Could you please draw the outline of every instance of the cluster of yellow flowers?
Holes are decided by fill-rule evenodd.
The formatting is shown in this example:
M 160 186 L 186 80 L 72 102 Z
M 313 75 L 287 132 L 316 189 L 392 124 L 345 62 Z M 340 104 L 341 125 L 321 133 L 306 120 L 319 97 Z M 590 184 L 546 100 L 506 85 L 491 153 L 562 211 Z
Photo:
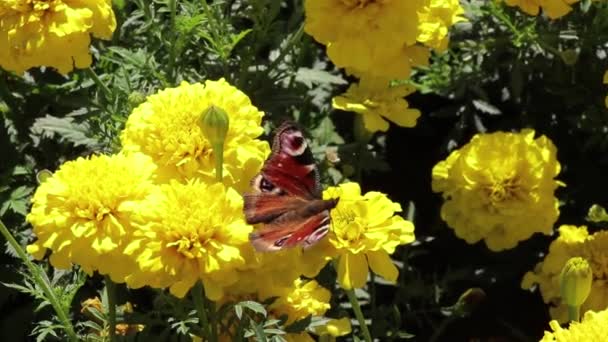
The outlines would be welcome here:
M 568 260 L 573 257 L 581 257 L 588 261 L 593 275 L 591 290 L 587 298 L 581 306 L 581 312 L 585 312 L 590 310 L 597 311 L 605 309 L 608 305 L 608 231 L 599 231 L 589 235 L 587 228 L 583 226 L 579 227 L 567 225 L 559 227 L 559 237 L 551 243 L 548 254 L 541 263 L 537 265 L 533 271 L 527 273 L 522 280 L 522 288 L 529 289 L 538 283 L 544 302 L 551 305 L 550 313 L 553 318 L 562 323 L 568 321 L 567 307 L 562 301 L 560 293 L 560 272 Z
M 87 68 L 91 63 L 91 57 L 89 53 L 90 35 L 103 39 L 110 39 L 116 27 L 116 22 L 112 8 L 112 0 L 95 0 L 79 1 L 57 0 L 7 0 L 0 2 L 0 56 L 0 66 L 5 69 L 20 73 L 32 67 L 41 66 L 55 67 L 61 74 L 66 74 L 72 70 L 74 66 L 78 68 Z
M 50 249 L 50 262 L 54 267 L 64 269 L 79 265 L 89 274 L 96 271 L 133 288 L 145 286 L 168 289 L 175 296 L 184 297 L 198 281 L 202 282 L 207 298 L 218 301 L 241 297 L 262 299 L 279 297 L 271 309 L 278 315 L 287 314 L 291 322 L 311 314 L 323 314 L 329 307 L 329 292 L 314 282 L 302 282 L 301 275 L 312 278 L 333 258 L 338 259 L 339 282 L 347 289 L 365 286 L 369 269 L 395 283 L 399 272 L 389 257 L 396 247 L 414 241 L 413 224 L 394 214 L 402 208 L 377 191 L 362 195 L 358 183 L 348 183 L 324 191 L 324 198 L 340 197 L 340 203 L 331 211 L 332 229 L 327 239 L 310 249 L 293 248 L 273 253 L 255 252 L 247 237 L 255 229 L 244 221 L 242 193 L 247 190 L 249 181 L 261 168 L 270 150 L 269 144 L 256 138 L 263 132 L 261 125 L 263 113 L 253 106 L 247 96 L 222 79 L 193 84 L 183 83 L 175 88 L 166 89 L 148 97 L 146 101 L 133 110 L 121 135 L 123 149 L 115 155 L 96 155 L 67 162 L 40 184 L 33 198 L 33 206 L 27 219 L 33 226 L 37 240 L 27 248 L 36 259 L 42 259 Z M 216 151 L 197 123 L 202 113 L 213 106 L 221 109 L 230 119 L 224 143 L 221 183 L 216 180 Z M 333 335 L 345 331 L 341 323 L 332 328 L 324 326 Z
M 560 165 L 556 158 L 556 149 L 552 142 L 544 136 L 534 139 L 534 130 L 526 129 L 519 133 L 511 133 L 499 132 L 475 135 L 470 142 L 461 148 L 452 152 L 446 160 L 439 162 L 432 170 L 432 185 L 433 191 L 442 193 L 445 201 L 441 209 L 441 216 L 460 238 L 472 244 L 483 239 L 490 250 L 497 251 L 513 248 L 521 241 L 527 239 L 535 232 L 550 234 L 559 214 L 558 201 L 554 196 L 556 188 L 563 184 L 553 178 L 560 172 Z
M 589 311 L 586 312 L 581 322 L 572 321 L 567 329 L 562 328 L 558 322 L 554 320 L 550 322 L 550 326 L 553 332 L 546 331 L 540 342 L 579 342 L 600 341 L 604 341 L 608 335 L 608 309 L 599 312 Z
M 552 19 L 557 19 L 569 13 L 573 9 L 570 5 L 578 2 L 580 0 L 504 0 L 507 5 L 519 7 L 525 13 L 535 16 L 539 14 L 541 7 L 545 15 Z
M 371 132 L 388 130 L 388 120 L 405 127 L 413 127 L 421 113 L 417 110 L 408 108 L 408 103 L 402 98 L 414 91 L 408 86 L 391 86 L 391 79 L 404 79 L 409 78 L 412 66 L 422 66 L 428 64 L 431 48 L 440 51 L 446 50 L 448 43 L 448 28 L 456 22 L 464 20 L 461 15 L 465 12 L 457 0 L 385 0 L 381 1 L 359 0 L 306 0 L 305 5 L 306 18 L 305 30 L 319 42 L 327 46 L 327 54 L 336 66 L 343 68 L 361 79 L 359 84 L 353 84 L 343 96 L 336 97 L 333 101 L 334 108 L 353 112 L 363 115 L 364 127 Z

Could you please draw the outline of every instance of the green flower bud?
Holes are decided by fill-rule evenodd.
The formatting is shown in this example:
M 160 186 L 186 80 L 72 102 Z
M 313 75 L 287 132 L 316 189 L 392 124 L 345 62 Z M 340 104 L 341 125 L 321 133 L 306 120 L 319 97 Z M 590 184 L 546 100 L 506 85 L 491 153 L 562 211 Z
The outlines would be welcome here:
M 146 100 L 146 95 L 138 91 L 132 91 L 128 96 L 128 103 L 133 107 L 135 107 L 142 103 Z
M 204 135 L 215 149 L 218 146 L 223 147 L 224 143 L 229 127 L 229 118 L 224 110 L 216 106 L 212 105 L 202 113 L 199 119 L 198 124 Z
M 565 64 L 570 66 L 576 64 L 576 63 L 578 59 L 578 52 L 575 50 L 571 49 L 567 49 L 567 50 L 561 52 L 561 57 L 563 61 Z
M 560 286 L 562 302 L 568 306 L 569 312 L 570 320 L 579 320 L 579 315 L 580 307 L 585 301 L 589 295 L 591 288 L 593 278 L 592 271 L 588 262 L 586 259 L 579 257 L 573 257 L 575 258 L 570 258 L 562 269 L 560 276 Z
M 223 150 L 224 144 L 229 127 L 229 118 L 226 112 L 217 106 L 211 105 L 199 116 L 198 124 L 206 138 L 208 139 L 212 146 L 215 158 L 216 180 L 221 182 L 223 178 Z

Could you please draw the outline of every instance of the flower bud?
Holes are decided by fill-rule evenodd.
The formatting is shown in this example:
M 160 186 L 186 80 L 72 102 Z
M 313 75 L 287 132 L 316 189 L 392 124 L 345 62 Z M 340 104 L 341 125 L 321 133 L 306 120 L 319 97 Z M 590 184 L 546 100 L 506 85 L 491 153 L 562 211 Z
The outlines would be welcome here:
M 212 105 L 202 113 L 199 119 L 198 124 L 204 135 L 215 149 L 218 146 L 223 147 L 224 142 L 229 128 L 229 118 L 224 110 L 216 106 Z
M 144 102 L 146 99 L 146 95 L 138 91 L 133 91 L 135 92 L 131 92 L 128 96 L 128 102 L 132 107 L 136 107 L 140 104 Z
M 588 262 L 586 259 L 579 257 L 575 257 L 568 260 L 562 270 L 560 276 L 560 286 L 562 301 L 565 304 L 571 307 L 578 307 L 582 305 L 587 298 L 590 292 L 592 283 L 592 271 Z

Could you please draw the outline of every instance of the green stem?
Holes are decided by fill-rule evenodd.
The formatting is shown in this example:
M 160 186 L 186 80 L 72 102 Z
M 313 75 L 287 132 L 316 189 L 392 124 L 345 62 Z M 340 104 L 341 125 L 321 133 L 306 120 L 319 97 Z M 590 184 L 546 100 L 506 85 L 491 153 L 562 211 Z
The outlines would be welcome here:
M 8 229 L 0 219 L 0 231 L 28 268 L 37 284 L 43 291 L 47 300 L 50 302 L 63 326 L 63 328 L 68 336 L 69 341 L 77 342 L 78 338 L 75 332 L 66 312 L 62 307 L 46 277 L 41 274 L 41 270 L 29 260 L 28 256 L 18 242 L 14 238 Z
M 201 280 L 199 280 L 192 289 L 191 292 L 196 309 L 199 318 L 199 322 L 202 332 L 205 336 L 207 341 L 216 341 L 213 337 L 207 314 L 205 306 L 204 293 L 204 288 Z
M 213 150 L 217 152 L 218 153 L 214 153 L 215 158 L 216 178 L 217 182 L 222 182 L 223 178 L 223 146 L 223 142 L 224 144 L 223 140 L 221 144 L 215 144 L 215 146 L 213 146 Z
M 91 67 L 85 68 L 85 72 L 89 75 L 102 91 L 106 99 L 110 99 L 112 97 L 112 93 L 108 87 L 106 85 L 99 77 Z
M 576 322 L 580 321 L 580 306 L 568 306 L 568 313 L 569 321 L 576 321 Z
M 116 286 L 107 274 L 105 277 L 106 290 L 106 294 L 108 301 L 108 314 L 109 336 L 111 342 L 116 341 Z
M 371 334 L 370 333 L 365 321 L 365 318 L 362 312 L 357 298 L 355 294 L 354 289 L 345 290 L 345 291 L 351 304 L 356 317 L 358 321 L 364 336 L 364 340 L 367 342 L 372 342 Z

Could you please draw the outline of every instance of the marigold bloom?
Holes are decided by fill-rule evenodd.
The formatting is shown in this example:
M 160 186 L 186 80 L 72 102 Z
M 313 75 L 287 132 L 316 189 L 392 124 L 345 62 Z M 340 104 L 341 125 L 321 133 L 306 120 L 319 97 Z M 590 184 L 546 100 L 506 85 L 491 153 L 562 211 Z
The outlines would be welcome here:
M 432 187 L 434 192 L 442 192 L 445 201 L 441 209 L 442 219 L 454 230 L 456 235 L 471 244 L 483 239 L 490 250 L 498 251 L 515 247 L 519 242 L 529 238 L 535 232 L 550 234 L 559 214 L 558 201 L 554 196 L 555 189 L 562 183 L 553 179 L 560 172 L 560 165 L 556 159 L 556 149 L 552 142 L 544 136 L 534 139 L 534 130 L 526 129 L 519 133 L 498 132 L 489 134 L 476 134 L 468 144 L 452 152 L 446 160 L 439 162 L 432 170 Z
M 416 11 L 421 8 L 426 0 L 371 1 L 367 0 L 306 0 L 305 5 L 306 18 L 305 25 L 305 31 L 311 35 L 319 42 L 327 46 L 327 54 L 337 67 L 351 68 L 361 72 L 369 72 L 374 69 L 379 72 L 383 71 L 375 64 L 379 56 L 395 55 L 394 51 L 406 44 L 413 45 L 416 41 L 418 21 Z
M 338 267 L 338 279 L 342 287 L 347 289 L 364 287 L 366 281 L 369 267 L 375 273 L 390 281 L 395 282 L 398 276 L 398 270 L 388 255 L 393 253 L 398 245 L 406 244 L 414 241 L 414 227 L 412 223 L 394 214 L 401 211 L 401 206 L 397 203 L 390 201 L 384 194 L 377 192 L 369 192 L 362 196 L 358 183 L 346 183 L 336 187 L 328 188 L 323 194 L 323 199 L 340 198 L 337 207 L 331 210 L 332 227 L 327 239 L 339 256 Z
M 570 258 L 579 257 L 586 259 L 591 267 L 593 279 L 589 295 L 580 308 L 581 312 L 592 310 L 597 311 L 605 309 L 608 305 L 608 231 L 599 231 L 593 234 L 589 234 L 585 226 L 577 227 L 563 224 L 559 229 L 559 237 L 551 243 L 548 254 L 541 263 L 537 264 L 533 271 L 526 273 L 522 281 L 522 288 L 526 289 L 531 288 L 534 284 L 538 284 L 544 301 L 551 306 L 549 310 L 552 318 L 562 323 L 568 321 L 567 305 L 561 300 L 560 289 L 560 274 L 565 264 Z
M 0 2 L 0 66 L 5 69 L 19 73 L 36 66 L 46 66 L 56 68 L 61 74 L 66 74 L 72 70 L 74 66 L 78 68 L 87 68 L 91 63 L 91 57 L 89 53 L 90 35 L 104 39 L 110 39 L 116 25 L 111 0 L 93 0 L 79 1 L 57 0 L 9 0 Z
M 267 298 L 275 296 L 280 297 L 270 305 L 269 309 L 275 317 L 279 317 L 283 315 L 288 315 L 287 324 L 304 318 L 309 315 L 320 316 L 330 309 L 329 301 L 331 297 L 330 291 L 321 286 L 315 280 L 305 281 L 299 278 L 293 282 L 292 287 L 266 290 L 262 293 L 262 298 Z
M 153 190 L 153 177 L 155 166 L 149 158 L 142 154 L 127 155 L 120 154 L 111 156 L 101 155 L 78 159 L 64 163 L 53 175 L 41 183 L 32 199 L 32 208 L 26 219 L 33 225 L 37 240 L 26 249 L 38 259 L 43 258 L 47 249 L 51 250 L 50 262 L 54 267 L 62 269 L 70 268 L 72 263 L 80 265 L 84 271 L 90 274 L 95 270 L 108 275 L 116 282 L 122 282 L 134 265 L 122 252 L 133 231 L 146 222 L 141 215 L 148 210 L 142 204 L 150 195 Z
M 327 54 L 337 67 L 347 68 L 358 74 L 370 74 L 391 78 L 404 78 L 409 77 L 412 65 L 427 64 L 428 58 L 422 61 L 419 57 L 429 54 L 427 46 L 425 55 L 419 52 L 418 42 L 432 48 L 441 47 L 447 44 L 447 27 L 460 19 L 459 15 L 464 13 L 457 0 L 383 0 L 379 1 L 361 0 L 306 0 L 305 5 L 306 18 L 304 30 L 319 42 L 327 46 Z M 415 52 L 416 56 L 408 56 L 407 52 Z
M 598 312 L 588 311 L 584 314 L 583 319 L 580 323 L 575 321 L 571 322 L 567 329 L 562 328 L 556 320 L 551 321 L 549 324 L 553 332 L 545 331 L 544 335 L 540 342 L 577 342 L 600 341 L 604 341 L 608 333 L 608 309 Z
M 539 14 L 541 7 L 544 13 L 551 19 L 557 19 L 569 13 L 572 9 L 570 5 L 580 1 L 578 0 L 505 0 L 506 4 L 510 6 L 516 6 L 526 13 L 535 16 Z
M 228 115 L 230 123 L 224 146 L 223 181 L 227 186 L 234 186 L 239 192 L 249 188 L 249 182 L 260 169 L 270 150 L 267 142 L 255 139 L 264 131 L 260 124 L 263 114 L 253 106 L 247 96 L 221 78 L 217 81 L 206 81 L 204 85 L 199 83 L 191 84 L 183 82 L 177 88 L 168 88 L 148 97 L 146 101 L 136 108 L 129 117 L 121 137 L 124 151 L 139 151 L 151 156 L 158 166 L 161 180 L 177 179 L 183 181 L 197 177 L 205 181 L 215 181 L 215 162 L 213 148 L 197 124 L 201 114 L 211 106 L 219 107 Z
M 252 227 L 246 224 L 242 212 L 243 201 L 241 195 L 231 188 L 225 188 L 221 182 L 210 185 L 198 180 L 193 180 L 184 184 L 174 181 L 159 186 L 149 204 L 156 212 L 149 219 L 149 224 L 135 233 L 125 252 L 136 260 L 139 268 L 125 279 L 127 284 L 136 288 L 147 285 L 152 287 L 161 288 L 169 287 L 172 294 L 182 298 L 199 279 L 203 280 L 206 296 L 212 300 L 219 300 L 223 295 L 223 288 L 237 281 L 236 267 L 242 265 L 244 261 L 240 250 L 248 241 L 248 234 L 252 231 Z
M 363 122 L 366 129 L 371 132 L 382 131 L 388 131 L 389 124 L 385 119 L 389 120 L 403 127 L 414 127 L 420 114 L 420 110 L 408 108 L 408 102 L 403 98 L 414 91 L 412 87 L 405 85 L 395 86 L 391 87 L 388 80 L 381 78 L 364 77 L 358 84 L 352 84 L 345 94 L 333 98 L 332 103 L 333 107 L 337 109 L 354 112 L 363 115 Z
M 444 51 L 448 45 L 448 28 L 457 22 L 466 20 L 463 16 L 464 10 L 460 5 L 459 0 L 430 0 L 428 5 L 418 12 L 419 21 L 417 41 L 439 51 Z

